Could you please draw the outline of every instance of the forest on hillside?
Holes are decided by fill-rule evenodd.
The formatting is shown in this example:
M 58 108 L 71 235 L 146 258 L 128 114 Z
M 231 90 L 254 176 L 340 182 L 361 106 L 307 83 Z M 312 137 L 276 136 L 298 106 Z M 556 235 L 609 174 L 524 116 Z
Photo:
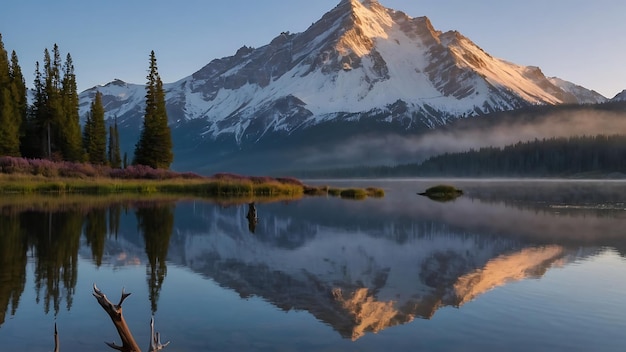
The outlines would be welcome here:
M 531 141 L 521 142 L 503 147 L 487 147 L 456 153 L 446 153 L 431 157 L 420 163 L 412 163 L 393 166 L 369 166 L 328 170 L 305 171 L 301 176 L 312 177 L 587 177 L 626 177 L 626 135 L 596 135 L 594 136 L 578 136 L 563 138 L 536 139 Z

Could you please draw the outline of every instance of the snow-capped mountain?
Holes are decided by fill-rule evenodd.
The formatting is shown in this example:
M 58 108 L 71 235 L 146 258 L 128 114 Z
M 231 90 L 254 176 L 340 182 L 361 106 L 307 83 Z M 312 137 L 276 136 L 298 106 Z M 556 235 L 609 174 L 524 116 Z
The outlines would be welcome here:
M 626 101 L 626 89 L 616 95 L 611 101 L 616 101 L 614 102 L 621 101 Z
M 426 17 L 413 18 L 402 12 L 387 8 L 375 0 L 343 0 L 301 34 L 281 33 L 268 44 L 259 48 L 242 47 L 232 56 L 214 60 L 190 76 L 165 86 L 168 112 L 173 127 L 179 130 L 175 162 L 195 156 L 209 154 L 230 157 L 231 153 L 248 145 L 270 140 L 269 135 L 285 137 L 315 127 L 348 123 L 350 127 L 341 138 L 361 128 L 362 124 L 380 124 L 404 130 L 417 130 L 437 127 L 459 118 L 543 104 L 584 103 L 603 100 L 595 93 L 559 80 L 547 79 L 538 67 L 517 65 L 491 56 L 457 31 L 438 32 Z M 138 126 L 142 115 L 144 92 L 141 85 L 135 85 L 116 80 L 104 86 L 94 87 L 81 94 L 81 116 L 85 113 L 96 90 L 102 93 L 108 118 L 117 117 L 122 125 Z M 217 141 L 228 146 L 220 149 L 206 146 Z M 195 170 L 198 162 L 208 163 L 204 159 L 184 165 Z M 317 135 L 326 133 L 327 129 L 319 128 Z
M 548 79 L 552 84 L 573 95 L 577 98 L 577 102 L 580 104 L 594 104 L 603 103 L 608 101 L 608 99 L 599 93 L 593 90 L 590 90 L 581 86 L 568 81 L 566 81 L 557 77 L 552 77 Z

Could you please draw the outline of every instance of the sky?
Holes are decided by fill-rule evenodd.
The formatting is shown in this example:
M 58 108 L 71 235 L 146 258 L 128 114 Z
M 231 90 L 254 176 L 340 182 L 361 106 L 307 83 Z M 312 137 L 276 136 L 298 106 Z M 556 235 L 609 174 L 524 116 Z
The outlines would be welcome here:
M 80 91 L 118 79 L 131 83 L 145 84 L 151 50 L 155 51 L 159 72 L 164 83 L 174 82 L 192 74 L 214 59 L 233 55 L 243 45 L 259 47 L 267 44 L 284 30 L 293 33 L 302 32 L 338 4 L 340 0 L 112 0 L 105 1 L 74 0 L 4 0 L 0 9 L 0 31 L 6 51 L 16 51 L 27 85 L 33 86 L 35 62 L 42 62 L 44 49 L 58 43 L 63 59 L 69 51 L 72 57 Z M 378 0 L 382 5 L 404 12 L 412 17 L 428 16 L 435 28 L 442 31 L 457 30 L 493 56 L 521 65 L 539 66 L 546 76 L 555 76 L 597 91 L 610 99 L 626 88 L 626 1 L 618 0 L 395 0 Z

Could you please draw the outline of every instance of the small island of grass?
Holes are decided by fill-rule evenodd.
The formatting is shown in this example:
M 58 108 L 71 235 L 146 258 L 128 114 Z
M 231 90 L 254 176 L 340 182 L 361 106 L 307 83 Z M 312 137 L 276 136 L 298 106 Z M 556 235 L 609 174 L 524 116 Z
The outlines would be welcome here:
M 453 186 L 441 184 L 441 185 L 434 186 L 429 188 L 424 192 L 418 194 L 418 195 L 425 196 L 433 200 L 440 201 L 448 201 L 453 200 L 457 198 L 462 195 L 463 195 L 463 191 Z
M 360 188 L 340 188 L 325 186 L 321 186 L 313 187 L 307 186 L 305 189 L 305 195 L 326 196 L 331 196 L 349 199 L 364 199 L 369 197 L 376 198 L 381 198 L 385 196 L 385 193 L 383 189 L 374 187 Z

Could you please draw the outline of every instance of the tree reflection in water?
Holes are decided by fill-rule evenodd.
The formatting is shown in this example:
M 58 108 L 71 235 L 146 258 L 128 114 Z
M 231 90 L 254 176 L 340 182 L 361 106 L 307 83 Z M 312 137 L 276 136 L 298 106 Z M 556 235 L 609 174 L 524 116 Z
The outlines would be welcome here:
M 10 314 L 14 315 L 17 309 L 21 295 L 23 293 L 26 280 L 26 270 L 28 243 L 25 236 L 23 236 L 19 218 L 14 216 L 0 214 L 0 326 L 4 323 L 7 311 L 10 304 L 11 310 Z
M 138 225 L 138 230 L 142 233 L 145 243 L 145 249 L 148 260 L 148 265 L 147 270 L 150 300 L 153 315 L 157 310 L 157 304 L 163 282 L 167 273 L 167 268 L 166 261 L 170 239 L 173 230 L 174 218 L 174 204 L 151 204 L 137 208 L 136 214 Z
M 294 204 L 262 203 L 262 220 L 258 224 L 255 203 L 217 204 L 207 201 L 137 201 L 96 206 L 65 206 L 63 211 L 2 211 L 0 216 L 0 323 L 8 312 L 14 313 L 24 288 L 24 278 L 28 265 L 35 269 L 35 284 L 47 310 L 54 307 L 56 313 L 65 298 L 70 306 L 75 283 L 75 265 L 78 245 L 82 255 L 91 256 L 95 266 L 140 265 L 138 275 L 146 278 L 152 314 L 161 306 L 161 313 L 173 318 L 172 305 L 182 304 L 162 291 L 163 285 L 180 285 L 173 276 L 165 283 L 169 263 L 184 268 L 202 280 L 207 278 L 245 298 L 257 297 L 281 310 L 307 312 L 347 339 L 357 340 L 369 333 L 408 323 L 417 318 L 430 319 L 441 307 L 460 307 L 498 286 L 530 278 L 540 278 L 550 269 L 596 256 L 607 246 L 625 254 L 623 201 L 607 193 L 607 201 L 579 196 L 563 196 L 567 189 L 558 188 L 557 197 L 524 196 L 528 191 L 506 193 L 492 185 L 485 189 L 468 184 L 468 196 L 451 203 L 436 203 L 415 196 L 413 192 L 398 192 L 383 201 L 346 202 L 336 199 L 308 199 Z M 183 313 L 191 316 L 197 313 L 190 310 Z M 74 310 L 78 310 L 79 301 L 77 296 Z
M 120 228 L 122 210 L 128 208 L 128 204 L 108 203 L 93 207 L 86 203 L 55 208 L 39 207 L 13 208 L 5 206 L 0 213 L 0 326 L 5 322 L 7 312 L 15 314 L 25 287 L 27 266 L 29 256 L 33 256 L 34 278 L 37 304 L 42 301 L 46 315 L 51 311 L 57 316 L 64 300 L 66 309 L 71 309 L 77 281 L 79 253 L 82 235 L 90 249 L 93 262 L 97 267 L 102 266 L 107 237 L 117 238 Z M 152 313 L 156 312 L 160 291 L 167 272 L 166 259 L 174 222 L 174 202 L 164 203 L 142 203 L 137 206 L 135 212 L 139 231 L 143 237 L 147 259 L 147 281 L 149 288 Z
M 84 232 L 88 245 L 91 247 L 92 257 L 96 266 L 101 267 L 107 231 L 106 209 L 97 208 L 89 210 L 86 217 L 86 222 Z
M 80 240 L 84 216 L 78 212 L 46 212 L 42 213 L 28 212 L 23 215 L 22 224 L 29 236 L 29 247 L 33 248 L 36 259 L 35 266 L 35 285 L 37 293 L 37 302 L 43 299 L 45 313 L 49 312 L 51 304 L 56 315 L 59 311 L 62 295 L 66 301 L 66 308 L 70 310 L 77 280 L 78 251 L 80 246 Z

